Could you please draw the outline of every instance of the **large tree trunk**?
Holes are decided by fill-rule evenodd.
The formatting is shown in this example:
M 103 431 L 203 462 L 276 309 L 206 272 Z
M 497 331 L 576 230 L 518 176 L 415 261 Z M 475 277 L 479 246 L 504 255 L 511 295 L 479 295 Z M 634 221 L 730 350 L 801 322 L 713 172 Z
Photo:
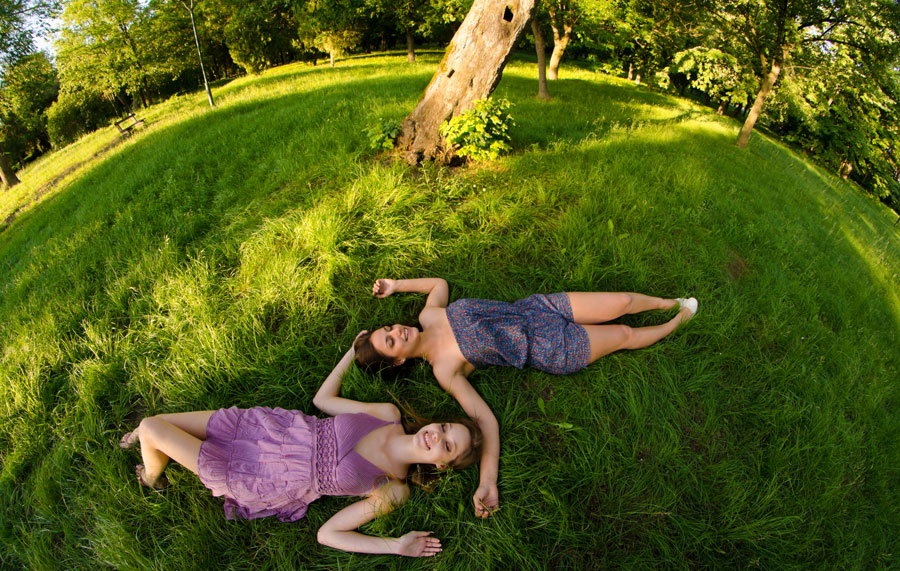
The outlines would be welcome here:
M 403 122 L 398 144 L 403 148 L 410 163 L 416 163 L 423 159 L 433 159 L 441 153 L 441 142 L 438 130 L 443 121 L 469 110 L 476 100 L 487 98 L 499 82 L 513 46 L 530 19 L 534 8 L 534 0 L 476 0 L 451 42 L 436 72 L 415 109 Z
M 783 65 L 784 58 L 787 52 L 787 48 L 785 47 L 775 52 L 778 54 L 773 60 L 771 68 L 761 87 L 756 99 L 747 116 L 736 143 L 739 148 L 746 148 L 753 128 L 763 107 L 765 100 L 778 78 Z
M 3 184 L 6 189 L 10 188 L 20 183 L 20 182 L 11 166 L 7 157 L 3 143 L 0 141 L 0 178 Z
M 408 63 L 415 63 L 414 38 L 411 29 L 407 28 L 405 34 L 406 32 L 407 55 L 408 59 Z
M 540 26 L 537 15 L 532 18 L 532 29 L 535 40 L 535 44 L 537 56 L 538 74 L 538 97 L 545 100 L 549 100 L 551 98 L 549 93 L 547 84 L 546 61 L 546 50 L 544 38 Z
M 567 47 L 571 37 L 571 33 L 573 28 L 571 24 L 564 24 L 561 34 L 559 28 L 554 24 L 550 24 L 553 30 L 554 44 L 550 59 L 548 74 L 549 79 L 554 80 L 558 79 L 558 69 L 563 55 Z

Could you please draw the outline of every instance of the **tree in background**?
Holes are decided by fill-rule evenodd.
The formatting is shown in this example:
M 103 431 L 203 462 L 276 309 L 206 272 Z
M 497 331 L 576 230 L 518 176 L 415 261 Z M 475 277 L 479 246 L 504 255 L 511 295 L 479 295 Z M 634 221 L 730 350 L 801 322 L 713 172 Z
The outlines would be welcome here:
M 195 5 L 194 0 L 179 0 L 182 5 L 189 13 L 191 22 L 191 26 L 194 37 L 204 86 L 210 107 L 214 107 L 214 102 L 207 78 L 203 62 L 203 58 L 195 21 L 194 9 Z
M 534 40 L 537 58 L 538 74 L 538 98 L 545 100 L 551 99 L 547 84 L 547 74 L 546 45 L 542 28 L 541 5 L 539 2 L 531 21 L 531 27 Z
M 623 46 L 624 59 L 628 64 L 628 79 L 640 83 L 643 77 L 653 77 L 655 72 L 667 67 L 677 53 L 695 46 L 702 45 L 709 32 L 706 23 L 706 9 L 703 0 L 658 0 L 625 0 L 616 7 L 616 30 L 620 37 L 619 44 Z
M 40 26 L 47 21 L 58 8 L 57 2 L 53 0 L 0 0 L 0 66 L 7 66 L 15 62 L 33 51 L 33 30 L 28 19 Z M 6 148 L 6 142 L 5 138 L 0 141 L 0 178 L 7 189 L 20 182 L 15 173 L 10 163 Z
M 884 59 L 861 52 L 850 43 L 832 43 L 826 50 L 813 45 L 794 52 L 791 65 L 786 66 L 781 85 L 772 97 L 766 112 L 769 128 L 784 139 L 801 147 L 821 163 L 832 169 L 844 178 L 854 178 L 882 200 L 893 195 L 900 197 L 894 156 L 898 141 L 895 116 L 899 95 L 896 66 Z
M 141 101 L 145 108 L 150 104 L 149 88 L 153 76 L 162 72 L 150 61 L 147 53 L 145 7 L 137 0 L 68 0 L 63 11 L 63 25 L 60 39 L 57 44 L 59 72 L 65 89 L 74 90 L 98 91 L 112 98 L 122 91 Z
M 859 48 L 877 50 L 880 43 L 898 41 L 895 35 L 884 36 L 886 17 L 891 15 L 890 6 L 878 0 L 861 0 L 857 2 L 822 0 L 726 0 L 716 4 L 711 16 L 721 35 L 739 37 L 750 66 L 757 72 L 759 83 L 757 95 L 738 137 L 737 144 L 740 148 L 746 147 L 755 124 L 771 91 L 792 55 L 808 45 L 814 45 L 826 51 L 831 44 L 849 43 Z
M 334 67 L 335 59 L 354 49 L 360 42 L 366 22 L 365 15 L 370 12 L 370 7 L 366 6 L 365 0 L 311 0 L 306 2 L 300 1 L 295 3 L 298 36 L 300 45 L 307 49 L 314 48 L 329 55 L 330 66 Z
M 410 163 L 438 158 L 441 153 L 441 143 L 439 128 L 444 121 L 467 111 L 478 100 L 487 98 L 499 82 L 514 45 L 530 20 L 534 10 L 534 0 L 476 0 L 453 39 L 425 92 L 413 112 L 403 121 L 399 144 L 403 148 Z
M 736 57 L 718 50 L 700 46 L 681 51 L 674 56 L 673 71 L 686 75 L 688 85 L 706 95 L 708 104 L 710 98 L 718 103 L 717 113 L 721 115 L 728 104 L 743 106 L 753 89 L 753 75 L 740 66 Z
M 38 156 L 50 148 L 50 142 L 47 130 L 47 118 L 46 111 L 55 100 L 59 89 L 57 74 L 46 54 L 39 52 L 23 56 L 13 64 L 5 68 L 0 79 L 0 126 L 5 150 L 15 167 L 34 157 Z
M 240 0 L 206 0 L 203 5 L 203 12 L 210 25 L 215 26 L 225 40 L 231 59 L 248 73 L 259 73 L 265 69 L 274 65 L 282 65 L 294 60 L 297 54 L 294 44 L 297 36 L 297 25 L 295 17 L 295 3 L 290 0 L 258 0 L 251 2 Z

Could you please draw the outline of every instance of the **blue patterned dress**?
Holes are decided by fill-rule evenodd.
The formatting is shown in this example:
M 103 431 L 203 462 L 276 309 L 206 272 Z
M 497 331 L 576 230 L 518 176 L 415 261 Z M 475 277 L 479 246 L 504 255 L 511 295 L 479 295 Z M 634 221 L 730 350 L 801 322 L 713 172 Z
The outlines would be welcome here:
M 589 340 L 585 328 L 574 322 L 570 301 L 566 293 L 556 293 L 551 295 L 535 294 L 513 303 L 475 299 L 460 299 L 447 306 L 446 313 L 453 333 L 463 355 L 473 366 L 494 365 L 513 366 L 522 369 L 525 365 L 554 374 L 568 374 L 580 370 L 590 362 L 590 349 Z

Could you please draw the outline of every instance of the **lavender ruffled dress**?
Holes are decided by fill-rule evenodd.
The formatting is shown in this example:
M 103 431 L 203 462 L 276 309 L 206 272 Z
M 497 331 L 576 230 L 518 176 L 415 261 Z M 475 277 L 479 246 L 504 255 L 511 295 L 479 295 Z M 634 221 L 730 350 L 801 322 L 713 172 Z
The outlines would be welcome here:
M 361 439 L 375 429 L 391 423 L 362 413 L 347 414 L 321 419 L 295 411 L 263 407 L 240 409 L 234 408 L 215 410 L 207 424 L 207 438 L 201 445 L 198 462 L 200 480 L 214 495 L 225 497 L 225 514 L 227 519 L 252 519 L 274 515 L 284 522 L 295 521 L 304 517 L 309 504 L 323 495 L 364 495 L 388 479 L 384 472 L 358 454 L 354 448 Z

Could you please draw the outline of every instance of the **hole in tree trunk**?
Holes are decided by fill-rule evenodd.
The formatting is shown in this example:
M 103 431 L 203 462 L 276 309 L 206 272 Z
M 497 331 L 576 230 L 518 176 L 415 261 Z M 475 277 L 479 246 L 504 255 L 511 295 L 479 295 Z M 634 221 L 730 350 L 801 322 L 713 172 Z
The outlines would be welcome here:
M 510 10 L 509 6 L 506 6 L 504 11 L 503 20 L 507 22 L 511 22 L 512 21 L 514 16 L 512 11 Z
M 447 74 L 447 78 L 451 78 L 455 72 L 455 70 L 451 68 Z
M 470 88 L 472 88 L 474 84 L 474 78 L 470 78 L 469 85 Z

